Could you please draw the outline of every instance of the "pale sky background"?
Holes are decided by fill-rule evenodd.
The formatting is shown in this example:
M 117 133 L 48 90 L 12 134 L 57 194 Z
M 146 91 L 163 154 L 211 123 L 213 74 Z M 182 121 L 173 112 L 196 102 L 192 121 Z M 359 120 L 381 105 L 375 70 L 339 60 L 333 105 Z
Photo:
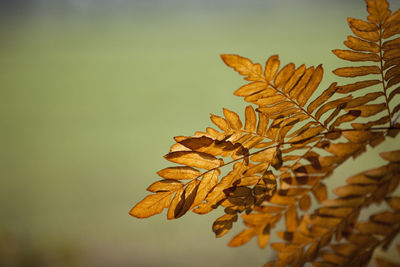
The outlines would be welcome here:
M 350 33 L 345 17 L 366 18 L 364 1 L 301 0 L 201 1 L 168 0 L 162 1 L 52 0 L 1 1 L 0 6 L 0 119 L 2 127 L 0 134 L 0 249 L 8 249 L 9 258 L 17 251 L 33 266 L 234 266 L 261 266 L 267 261 L 270 249 L 264 251 L 257 248 L 255 240 L 240 248 L 230 248 L 226 246 L 232 236 L 243 228 L 240 220 L 226 237 L 217 240 L 211 230 L 212 223 L 222 211 L 203 216 L 188 214 L 178 220 L 168 221 L 164 213 L 145 220 L 138 220 L 128 215 L 129 209 L 147 194 L 146 187 L 157 179 L 156 171 L 171 165 L 162 158 L 177 135 L 190 135 L 211 125 L 209 113 L 221 115 L 223 106 L 242 115 L 246 104 L 232 93 L 244 83 L 241 77 L 224 65 L 219 56 L 223 53 L 236 53 L 262 63 L 272 54 L 279 54 L 283 64 L 290 63 L 312 65 L 324 64 L 325 74 L 321 90 L 337 79 L 330 71 L 345 64 L 329 52 L 336 48 L 344 48 L 343 42 Z M 355 162 L 351 160 L 341 166 L 328 182 L 332 187 L 343 183 L 343 179 L 356 173 L 383 164 L 376 152 L 400 148 L 400 141 L 390 139 Z M 392 11 L 400 8 L 400 1 L 392 1 Z M 26 266 L 21 262 L 10 266 Z

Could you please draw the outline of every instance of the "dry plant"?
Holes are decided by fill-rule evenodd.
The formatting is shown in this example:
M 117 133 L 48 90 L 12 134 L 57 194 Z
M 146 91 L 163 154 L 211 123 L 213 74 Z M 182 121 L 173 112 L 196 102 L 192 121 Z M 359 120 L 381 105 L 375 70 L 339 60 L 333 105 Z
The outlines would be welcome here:
M 394 138 L 400 130 L 400 124 L 396 123 L 399 116 L 400 106 L 393 101 L 400 92 L 400 11 L 392 13 L 386 0 L 366 0 L 368 14 L 367 21 L 348 17 L 348 23 L 355 36 L 349 36 L 344 43 L 350 50 L 334 49 L 333 53 L 340 58 L 349 61 L 363 63 L 333 70 L 336 76 L 359 79 L 343 85 L 333 83 L 319 95 L 315 94 L 323 77 L 323 65 L 315 67 L 295 66 L 292 62 L 282 67 L 278 55 L 269 56 L 264 69 L 261 65 L 238 55 L 226 54 L 221 56 L 226 65 L 238 72 L 247 82 L 233 93 L 250 103 L 245 109 L 244 124 L 238 114 L 228 109 L 223 109 L 223 117 L 211 114 L 211 119 L 218 129 L 209 127 L 203 132 L 197 132 L 192 136 L 177 136 L 165 159 L 181 165 L 161 169 L 157 174 L 163 178 L 150 185 L 147 190 L 153 193 L 147 196 L 129 212 L 133 217 L 144 218 L 160 213 L 167 207 L 167 219 L 179 218 L 189 211 L 199 214 L 206 214 L 222 205 L 225 213 L 213 223 L 212 228 L 217 238 L 225 235 L 241 215 L 246 228 L 229 242 L 229 246 L 241 246 L 256 236 L 260 248 L 265 248 L 269 242 L 272 231 L 278 222 L 285 218 L 285 230 L 276 232 L 281 241 L 270 245 L 277 253 L 277 259 L 269 262 L 264 266 L 301 266 L 310 261 L 315 266 L 365 266 L 369 262 L 375 247 L 387 248 L 400 229 L 400 197 L 392 195 L 400 181 L 400 150 L 381 153 L 381 157 L 388 162 L 385 166 L 363 172 L 348 178 L 345 185 L 332 189 L 338 198 L 327 200 L 327 187 L 323 182 L 348 158 L 355 158 L 366 151 L 367 146 L 375 147 L 387 138 Z M 370 216 L 369 221 L 359 221 L 360 211 L 372 204 L 387 202 L 389 210 Z M 232 166 L 232 170 L 222 175 L 221 169 L 225 166 Z M 379 266 L 387 266 L 388 261 L 377 258 Z M 314 211 L 309 211 L 312 204 L 312 194 L 315 198 Z

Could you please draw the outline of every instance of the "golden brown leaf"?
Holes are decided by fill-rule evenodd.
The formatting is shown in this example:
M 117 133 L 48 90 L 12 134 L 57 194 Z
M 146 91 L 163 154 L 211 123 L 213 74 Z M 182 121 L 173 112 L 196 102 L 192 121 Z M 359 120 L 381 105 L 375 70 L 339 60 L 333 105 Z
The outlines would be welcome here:
M 385 70 L 391 67 L 391 66 L 400 65 L 400 57 L 396 57 L 385 61 L 383 68 Z M 400 49 L 395 49 L 391 50 L 388 51 L 397 51 L 397 54 Z
M 227 66 L 231 67 L 241 75 L 246 76 L 248 76 L 243 79 L 250 81 L 257 81 L 262 79 L 262 69 L 261 65 L 257 63 L 255 64 L 250 60 L 244 57 L 237 55 L 228 54 L 224 54 L 220 56 Z
M 314 67 L 310 67 L 308 68 L 307 68 L 304 74 L 297 83 L 291 91 L 290 89 L 289 96 L 292 98 L 296 99 L 305 88 L 311 77 L 314 71 Z
M 378 31 L 378 27 L 373 23 L 367 22 L 362 20 L 349 17 L 350 18 L 347 18 L 348 23 L 351 28 L 355 28 L 360 31 L 364 31 L 369 32 L 374 31 Z
M 269 223 L 264 226 L 266 227 L 261 227 L 261 230 L 258 236 L 258 244 L 261 249 L 265 248 L 268 243 L 270 239 L 270 225 Z
M 342 266 L 348 262 L 349 260 L 348 258 L 341 256 L 337 254 L 331 253 L 323 253 L 322 255 L 322 259 L 326 262 L 333 263 L 331 264 L 336 264 L 340 266 Z
M 307 193 L 306 195 L 305 195 L 301 198 L 299 202 L 299 206 L 302 211 L 306 211 L 310 208 L 311 204 L 311 199 Z
M 268 84 L 264 82 L 253 82 L 244 85 L 234 92 L 234 95 L 239 96 L 244 96 L 244 97 L 252 95 L 261 91 L 267 88 Z
M 183 187 L 183 183 L 179 181 L 171 179 L 164 179 L 166 180 L 162 180 L 155 182 L 149 186 L 146 190 L 154 193 L 164 191 L 175 191 Z
M 388 116 L 384 116 L 386 117 L 383 117 L 374 121 L 370 121 L 370 122 L 364 124 L 360 123 L 352 123 L 351 126 L 355 129 L 363 130 L 364 129 L 368 129 L 373 126 L 385 124 L 389 122 L 390 121 L 390 117 Z
M 344 137 L 353 143 L 358 144 L 362 144 L 372 139 L 374 138 L 372 137 L 376 137 L 376 133 L 371 132 L 367 131 L 343 131 L 342 134 Z
M 331 244 L 330 246 L 333 250 L 335 253 L 348 257 L 352 256 L 359 248 L 359 247 L 353 244 L 349 243 L 340 243 L 338 244 Z
M 166 179 L 174 179 L 178 180 L 185 179 L 192 179 L 197 178 L 200 174 L 201 176 L 201 172 L 191 167 L 181 166 L 177 167 L 170 167 L 160 170 L 157 174 L 162 177 Z
M 280 205 L 288 205 L 293 204 L 297 201 L 296 200 L 294 197 L 282 195 L 280 193 L 281 190 L 277 192 L 273 194 L 273 195 L 269 201 L 269 202 Z
M 300 128 L 293 132 L 289 135 L 288 136 L 288 137 L 292 137 L 300 135 L 309 129 L 310 127 L 314 125 L 318 125 L 318 123 L 314 121 L 310 121 L 308 122 Z M 302 145 L 305 143 L 301 143 Z
M 397 34 L 400 34 L 400 24 L 394 24 L 390 26 L 385 29 L 383 33 L 382 37 L 386 39 L 391 37 Z
M 387 85 L 387 89 L 399 83 L 400 83 L 400 76 L 396 76 L 392 78 L 388 81 Z
M 327 198 L 327 189 L 325 184 L 320 182 L 312 187 L 312 192 L 316 198 L 318 202 L 322 202 L 326 200 Z
M 246 175 L 252 175 L 258 173 L 262 173 L 266 170 L 268 169 L 268 168 L 271 164 L 271 162 L 262 162 L 259 164 L 253 165 L 249 167 L 250 168 L 246 171 Z
M 289 253 L 290 252 L 294 252 L 299 248 L 297 247 L 299 246 L 290 244 L 284 243 L 272 243 L 271 246 L 273 249 L 279 252 L 285 252 Z
M 385 79 L 386 81 L 390 79 L 400 75 L 400 66 L 396 66 L 386 71 L 385 75 Z
M 210 127 L 207 127 L 206 130 L 207 135 L 211 138 L 217 140 L 221 140 L 225 138 L 225 134 L 221 133 L 218 131 Z
M 393 49 L 400 48 L 400 37 L 390 40 L 386 41 L 382 44 L 382 49 L 385 51 Z M 398 10 L 396 13 L 400 14 L 400 13 Z
M 300 232 L 293 232 L 287 231 L 285 232 L 277 232 L 278 237 L 279 237 L 282 239 L 297 245 L 305 245 L 312 242 L 313 240 L 312 238 L 307 236 Z
M 212 228 L 212 229 L 215 234 L 217 238 L 221 237 L 227 233 L 232 227 L 233 223 L 237 221 L 237 214 L 224 214 L 224 215 L 220 217 L 213 223 Z
M 246 229 L 244 230 L 233 238 L 228 244 L 228 246 L 235 247 L 240 246 L 250 241 L 256 234 L 256 232 L 252 228 L 250 229 Z
M 245 126 L 244 130 L 247 132 L 255 132 L 256 127 L 257 119 L 255 112 L 252 106 L 247 106 L 245 110 Z
M 358 108 L 345 109 L 346 111 L 350 111 L 355 110 L 360 111 L 362 112 L 358 115 L 361 117 L 369 117 L 386 110 L 386 104 L 384 103 L 380 103 L 382 104 L 373 104 L 361 106 L 357 107 Z
M 361 149 L 365 149 L 361 144 L 347 143 L 341 143 L 333 144 L 335 143 L 330 143 L 329 146 L 324 147 L 325 150 L 337 156 L 341 157 L 345 157 L 349 155 L 354 154 Z
M 169 205 L 174 192 L 158 192 L 160 193 L 153 194 L 146 196 L 143 200 L 138 203 L 131 209 L 130 214 L 131 215 L 138 218 L 146 218 L 162 212 L 164 208 L 168 207 Z
M 264 140 L 264 137 L 260 136 L 253 136 L 253 137 L 246 141 L 243 145 L 243 147 L 248 148 L 246 149 L 250 149 L 252 148 Z M 256 133 L 260 135 L 258 132 Z
M 373 74 L 380 74 L 380 70 L 379 67 L 375 66 L 362 66 L 358 67 L 344 67 L 336 69 L 332 72 L 338 76 L 343 77 L 352 77 L 363 76 Z
M 377 24 L 383 24 L 388 17 L 389 17 L 390 13 L 389 8 L 388 10 L 389 5 L 387 1 L 388 0 L 366 0 L 367 4 L 367 9 L 370 15 L 366 18 L 370 21 Z
M 356 235 L 353 231 L 347 238 L 351 243 L 361 246 L 365 246 L 370 247 L 375 245 L 379 243 L 379 240 L 372 235 L 367 234 L 363 234 L 357 233 Z
M 298 82 L 300 78 L 302 78 L 303 75 L 306 70 L 306 66 L 303 64 L 297 68 L 289 80 L 284 86 L 282 89 L 283 92 L 286 93 L 293 89 L 293 88 Z
M 184 189 L 182 186 L 176 193 L 174 197 L 169 206 L 167 214 L 167 218 L 168 220 L 175 219 L 183 205 L 182 199 L 184 194 Z
M 278 55 L 272 55 L 267 61 L 265 66 L 264 75 L 266 81 L 270 83 L 274 78 L 279 69 L 280 63 Z
M 374 93 L 369 93 L 363 96 L 355 98 L 349 101 L 345 106 L 347 109 L 360 106 L 367 103 L 372 101 L 382 96 L 384 96 L 384 93 L 382 92 L 372 92 Z
M 366 176 L 362 173 L 350 177 L 346 179 L 346 183 L 351 184 L 364 184 L 368 185 L 373 184 L 377 184 L 378 182 L 377 180 Z
M 399 58 L 400 50 L 400 48 L 393 48 L 395 49 L 386 50 L 383 55 L 383 59 L 386 61 L 394 60 L 392 61 L 394 62 L 385 62 L 385 69 L 389 68 L 389 67 L 394 65 L 398 65 L 396 60 L 394 59 Z
M 331 216 L 335 217 L 344 218 L 348 216 L 349 214 L 353 212 L 353 208 L 349 207 L 322 207 L 317 210 L 317 214 L 325 216 Z
M 375 43 L 363 40 L 352 36 L 347 36 L 348 40 L 347 40 L 343 43 L 349 48 L 358 51 L 364 51 L 368 52 L 377 53 L 379 52 L 379 46 Z
M 391 25 L 400 23 L 400 10 L 398 10 L 392 14 L 391 15 L 386 21 L 384 25 L 385 28 Z
M 288 184 L 295 185 L 313 185 L 319 181 L 319 177 L 313 176 L 299 176 L 295 177 L 288 177 L 283 179 L 284 182 Z
M 351 94 L 350 96 L 348 96 L 334 100 L 331 101 L 326 103 L 319 108 L 316 113 L 315 116 L 316 119 L 319 120 L 323 114 L 332 109 L 336 108 L 341 105 L 344 104 L 348 103 L 352 98 Z
M 309 128 L 301 134 L 290 139 L 289 138 L 289 142 L 293 143 L 302 141 L 312 137 L 316 136 L 324 130 L 326 129 L 324 127 L 319 125 L 320 126 L 312 127 Z
M 219 128 L 223 131 L 225 132 L 229 132 L 231 129 L 231 128 L 228 122 L 223 118 L 222 117 L 211 114 L 210 119 L 211 117 L 212 122 Z
M 178 203 L 179 209 L 180 210 L 175 210 L 175 217 L 178 218 L 182 216 L 188 211 L 192 208 L 197 192 L 199 185 L 200 181 L 196 179 L 189 183 L 185 189 L 181 200 L 179 204 Z
M 297 99 L 300 106 L 304 106 L 315 91 L 318 87 L 322 80 L 323 76 L 323 70 L 324 72 L 322 65 L 318 65 L 314 72 L 313 72 L 312 76 L 305 89 L 298 95 Z
M 280 70 L 276 77 L 274 81 L 274 84 L 276 88 L 282 88 L 289 79 L 293 74 L 295 69 L 295 65 L 293 63 L 289 63 Z
M 390 226 L 383 224 L 376 223 L 368 221 L 369 222 L 358 222 L 355 227 L 360 233 L 365 234 L 374 234 L 381 235 L 385 236 L 390 234 L 392 231 L 392 226 Z
M 379 187 L 376 185 L 344 185 L 346 186 L 341 186 L 334 189 L 333 191 L 337 196 L 342 197 L 355 196 L 359 196 L 366 195 L 366 194 L 374 192 Z
M 290 232 L 291 231 L 296 231 L 299 221 L 298 223 L 297 211 L 297 207 L 294 205 L 290 205 L 285 214 L 286 230 Z
M 338 106 L 337 106 L 334 110 L 324 122 L 323 124 L 325 127 L 335 118 L 336 118 L 341 111 L 343 107 L 340 105 Z M 335 126 L 331 126 L 332 129 Z
M 224 157 L 228 156 L 242 147 L 238 144 L 233 145 L 230 141 L 222 141 L 214 140 L 205 136 L 200 137 L 190 137 L 178 142 L 188 148 L 192 151 L 201 152 L 209 154 L 213 156 L 217 156 L 221 155 Z
M 287 99 L 285 96 L 281 95 L 275 95 L 273 96 L 259 99 L 256 103 L 258 106 L 263 107 L 271 105 L 276 104 L 283 101 Z
M 232 186 L 234 182 L 235 182 L 240 179 L 240 178 L 246 167 L 243 162 L 238 162 L 233 165 L 233 170 L 226 175 L 221 180 L 213 189 L 207 196 L 206 199 L 208 205 L 214 205 L 225 198 L 226 196 L 224 192 L 224 190 Z
M 259 121 L 257 127 L 257 134 L 261 136 L 265 136 L 267 129 L 267 128 L 269 121 L 268 116 L 262 113 L 260 113 L 258 114 L 259 118 Z M 260 141 L 262 141 L 261 139 Z
M 166 159 L 172 162 L 189 166 L 206 169 L 209 170 L 215 168 L 220 167 L 223 163 L 222 159 L 218 159 L 211 155 L 204 153 L 200 152 L 186 151 L 178 151 L 176 152 L 171 152 L 164 156 Z
M 379 223 L 388 224 L 395 224 L 400 223 L 400 213 L 395 213 L 387 211 L 372 215 L 370 218 L 371 221 Z
M 357 110 L 351 110 L 346 114 L 344 114 L 340 116 L 332 123 L 330 127 L 337 127 L 341 125 L 343 123 L 352 121 L 359 117 L 361 113 L 361 111 Z M 324 124 L 326 125 L 330 122 L 327 123 L 325 120 Z
M 253 155 L 250 159 L 255 162 L 271 162 L 275 155 L 277 151 L 277 149 L 278 148 L 274 147 L 265 150 Z
M 356 61 L 354 62 L 361 61 L 369 61 L 378 62 L 380 61 L 380 57 L 377 54 L 373 53 L 368 53 L 356 52 L 348 50 L 335 49 L 331 51 L 338 57 L 345 60 L 352 61 Z
M 225 117 L 231 127 L 232 128 L 236 130 L 240 130 L 242 127 L 243 126 L 239 116 L 236 113 L 224 108 L 223 111 Z
M 353 27 L 351 29 L 354 34 L 362 39 L 372 42 L 376 42 L 379 41 L 379 32 L 375 31 L 370 32 L 364 31 L 360 31 Z
M 390 162 L 400 162 L 400 150 L 395 150 L 397 151 L 383 152 L 379 154 L 379 155 L 384 159 Z
M 338 84 L 336 83 L 332 83 L 323 93 L 308 105 L 307 110 L 310 114 L 311 113 L 317 108 L 324 103 L 335 93 L 337 89 L 336 85 Z
M 218 177 L 220 174 L 220 170 L 217 169 L 207 173 L 206 172 L 200 182 L 195 199 L 193 203 L 192 207 L 194 207 L 200 204 L 205 199 L 208 194 L 214 187 L 218 182 Z
M 295 104 L 293 102 L 285 101 L 272 106 L 266 107 L 262 107 L 258 108 L 259 111 L 267 115 L 271 115 L 273 114 L 280 113 L 290 108 L 295 106 Z
M 337 91 L 335 92 L 340 93 L 344 94 L 347 93 L 348 93 L 362 89 L 375 85 L 381 83 L 381 81 L 379 80 L 365 80 L 367 81 L 362 81 L 351 84 L 348 84 L 343 86 L 339 86 Z

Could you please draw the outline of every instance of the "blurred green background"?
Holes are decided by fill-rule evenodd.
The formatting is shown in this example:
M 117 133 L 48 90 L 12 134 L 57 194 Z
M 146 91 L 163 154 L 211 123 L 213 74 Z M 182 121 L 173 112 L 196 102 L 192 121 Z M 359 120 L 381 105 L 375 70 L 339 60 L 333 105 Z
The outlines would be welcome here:
M 242 226 L 240 221 L 227 237 L 216 240 L 211 230 L 211 223 L 219 216 L 218 211 L 204 216 L 189 214 L 176 221 L 167 221 L 164 214 L 144 220 L 133 219 L 127 212 L 146 195 L 146 187 L 158 178 L 155 172 L 170 165 L 163 158 L 176 135 L 189 135 L 210 125 L 209 113 L 221 114 L 223 106 L 242 115 L 246 104 L 231 93 L 243 84 L 241 77 L 223 64 L 219 57 L 220 53 L 236 53 L 262 63 L 272 54 L 279 54 L 283 64 L 290 62 L 309 65 L 324 64 L 325 74 L 322 89 L 335 80 L 331 70 L 344 64 L 329 51 L 335 48 L 343 48 L 343 41 L 350 32 L 345 21 L 347 16 L 366 18 L 364 1 L 296 0 L 249 0 L 245 1 L 219 0 L 212 1 L 180 0 L 91 1 L 87 0 L 51 1 L 47 0 L 5 1 L 0 2 L 0 123 L 0 262 L 6 266 L 261 266 L 267 259 L 270 252 L 259 250 L 254 242 L 240 248 L 227 248 L 226 243 Z M 374 152 L 360 158 L 358 169 L 350 160 L 337 171 L 338 180 L 381 162 Z M 377 151 L 392 149 L 400 144 L 389 139 Z M 399 1 L 392 1 L 392 11 L 400 7 Z

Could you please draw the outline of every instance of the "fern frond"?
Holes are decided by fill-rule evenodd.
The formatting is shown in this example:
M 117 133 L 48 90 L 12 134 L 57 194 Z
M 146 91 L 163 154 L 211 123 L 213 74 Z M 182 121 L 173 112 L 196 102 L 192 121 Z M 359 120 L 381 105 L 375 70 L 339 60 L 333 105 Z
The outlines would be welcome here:
M 369 15 L 366 21 L 353 18 L 348 18 L 348 24 L 355 36 L 348 36 L 348 40 L 343 43 L 352 50 L 346 50 L 336 49 L 332 51 L 336 56 L 347 61 L 366 62 L 372 63 L 374 65 L 338 68 L 332 72 L 337 75 L 343 77 L 357 77 L 367 75 L 378 75 L 379 78 L 369 79 L 345 85 L 339 87 L 338 93 L 347 93 L 367 88 L 380 84 L 380 88 L 375 87 L 384 97 L 384 102 L 374 105 L 357 104 L 352 107 L 361 110 L 361 117 L 368 117 L 379 113 L 385 110 L 392 127 L 395 123 L 393 119 L 395 115 L 400 109 L 398 106 L 393 107 L 391 100 L 400 92 L 399 88 L 394 87 L 400 83 L 400 36 L 400 9 L 392 14 L 387 0 L 367 0 L 367 8 Z
M 391 152 L 381 153 L 381 157 L 390 163 L 381 167 L 363 172 L 348 178 L 345 186 L 338 187 L 334 191 L 338 198 L 324 201 L 321 207 L 317 208 L 313 214 L 305 214 L 295 230 L 290 230 L 287 228 L 285 234 L 278 235 L 286 242 L 277 244 L 284 244 L 292 246 L 292 252 L 277 250 L 278 252 L 279 264 L 291 264 L 291 266 L 300 266 L 308 261 L 314 261 L 317 257 L 321 257 L 325 263 L 336 264 L 349 264 L 350 254 L 356 251 L 364 249 L 365 244 L 359 244 L 360 247 L 354 248 L 357 244 L 344 245 L 340 243 L 332 247 L 335 253 L 326 253 L 322 248 L 329 244 L 332 237 L 335 236 L 338 243 L 343 237 L 344 233 L 348 233 L 353 232 L 353 225 L 360 235 L 369 235 L 373 234 L 382 235 L 389 235 L 394 228 L 392 224 L 400 224 L 400 218 L 398 212 L 385 216 L 385 214 L 378 214 L 371 217 L 372 222 L 366 223 L 356 223 L 360 210 L 374 202 L 379 203 L 386 199 L 389 204 L 395 210 L 400 209 L 400 202 L 395 198 L 388 198 L 387 195 L 395 191 L 400 181 L 400 151 L 393 151 Z M 282 253 L 286 254 L 283 257 L 279 256 Z
M 365 65 L 344 67 L 332 71 L 340 77 L 360 77 L 380 74 L 380 78 L 369 78 L 339 86 L 334 82 L 319 95 L 314 95 L 323 77 L 322 65 L 315 67 L 295 66 L 292 62 L 280 68 L 281 63 L 277 55 L 269 56 L 264 68 L 259 64 L 239 55 L 227 54 L 221 56 L 225 64 L 237 71 L 248 82 L 233 93 L 254 105 L 246 106 L 244 123 L 236 112 L 223 108 L 223 116 L 211 114 L 210 118 L 216 127 L 209 127 L 203 132 L 197 132 L 191 136 L 177 136 L 169 151 L 163 158 L 178 165 L 160 170 L 157 174 L 163 178 L 150 185 L 147 190 L 152 193 L 134 206 L 129 214 L 139 218 L 144 218 L 160 213 L 167 207 L 167 219 L 179 218 L 190 211 L 200 214 L 205 214 L 219 207 L 224 207 L 224 214 L 213 222 L 212 230 L 218 238 L 224 236 L 238 219 L 240 214 L 246 227 L 229 242 L 229 246 L 241 246 L 257 236 L 259 248 L 265 248 L 270 240 L 271 231 L 281 219 L 285 217 L 285 230 L 277 233 L 283 241 L 271 244 L 272 248 L 278 252 L 278 259 L 270 262 L 264 266 L 301 266 L 306 262 L 312 262 L 316 266 L 331 266 L 366 262 L 370 256 L 370 250 L 362 250 L 361 244 L 368 241 L 372 249 L 383 240 L 370 235 L 388 236 L 392 225 L 398 223 L 399 198 L 387 198 L 400 182 L 400 151 L 380 154 L 390 163 L 382 167 L 364 172 L 349 178 L 344 185 L 335 189 L 336 199 L 327 200 L 327 187 L 324 182 L 340 164 L 363 153 L 368 145 L 375 147 L 385 139 L 386 135 L 394 138 L 400 131 L 400 124 L 396 124 L 400 105 L 392 106 L 393 101 L 400 92 L 400 88 L 392 89 L 400 83 L 400 36 L 400 10 L 392 14 L 386 0 L 366 0 L 369 14 L 368 21 L 349 18 L 348 23 L 355 36 L 349 36 L 345 44 L 350 50 L 334 49 L 333 53 L 342 59 L 354 62 L 370 62 Z M 367 223 L 357 223 L 359 211 L 374 202 L 381 202 L 385 199 L 397 213 L 376 214 Z M 321 205 L 313 214 L 304 214 L 311 206 L 311 193 Z M 377 88 L 370 92 L 354 97 L 349 93 L 359 93 L 367 88 Z M 339 243 L 346 236 L 348 243 L 330 244 L 334 235 Z M 232 170 L 222 175 L 222 168 L 232 164 Z M 331 253 L 323 248 L 331 244 Z M 365 124 L 365 118 L 376 117 Z M 390 123 L 389 127 L 373 127 Z M 351 124 L 350 129 L 343 126 Z M 321 262 L 314 260 L 321 257 Z

